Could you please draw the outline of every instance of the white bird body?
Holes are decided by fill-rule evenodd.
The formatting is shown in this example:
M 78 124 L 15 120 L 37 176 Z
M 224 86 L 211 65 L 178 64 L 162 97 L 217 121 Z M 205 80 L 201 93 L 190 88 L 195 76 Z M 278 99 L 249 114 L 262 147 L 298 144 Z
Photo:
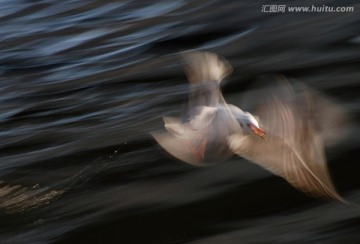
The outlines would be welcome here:
M 301 93 L 296 93 L 288 83 L 281 83 L 276 87 L 268 88 L 261 96 L 262 102 L 257 112 L 260 120 L 236 106 L 226 103 L 219 88 L 219 83 L 231 71 L 231 67 L 226 61 L 211 53 L 191 53 L 184 56 L 188 65 L 186 71 L 193 90 L 190 95 L 189 104 L 189 116 L 183 120 L 176 118 L 164 117 L 166 132 L 151 133 L 157 142 L 169 153 L 175 157 L 185 162 L 196 165 L 202 165 L 208 162 L 220 162 L 235 154 L 248 159 L 277 175 L 282 177 L 298 189 L 310 195 L 344 201 L 338 194 L 331 181 L 327 168 L 324 151 L 324 138 L 330 125 L 337 126 L 332 122 L 343 115 L 339 109 L 329 109 L 332 104 L 325 99 L 313 95 L 309 89 L 299 89 Z M 321 111 L 332 111 L 332 115 L 325 114 Z M 325 117 L 327 123 L 322 122 Z M 314 118 L 321 115 L 323 118 Z

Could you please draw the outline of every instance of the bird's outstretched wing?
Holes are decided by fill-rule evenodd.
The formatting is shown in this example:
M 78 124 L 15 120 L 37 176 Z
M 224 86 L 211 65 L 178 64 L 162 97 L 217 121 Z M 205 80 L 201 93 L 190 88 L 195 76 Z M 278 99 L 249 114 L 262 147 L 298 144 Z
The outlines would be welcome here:
M 230 73 L 232 69 L 228 62 L 215 54 L 206 52 L 189 52 L 182 54 L 186 64 L 185 70 L 190 83 L 190 89 L 188 110 L 182 120 L 175 118 L 164 118 L 166 131 L 163 132 L 151 133 L 160 146 L 173 156 L 185 162 L 196 165 L 200 165 L 211 162 L 222 161 L 229 157 L 232 154 L 227 145 L 227 137 L 239 129 L 236 119 L 229 110 L 219 88 L 219 84 L 224 77 Z
M 220 107 L 215 109 L 209 108 L 203 108 L 204 111 L 200 112 L 199 117 L 195 116 L 191 121 L 184 123 L 179 119 L 170 117 L 165 117 L 164 119 L 166 131 L 152 133 L 152 135 L 162 148 L 166 150 L 169 154 L 187 163 L 199 166 L 211 163 L 220 162 L 225 160 L 233 154 L 229 149 L 227 143 L 228 136 L 240 130 L 240 126 L 231 112 L 227 107 Z
M 190 117 L 194 115 L 194 108 L 201 106 L 216 107 L 225 102 L 219 87 L 221 81 L 232 72 L 232 67 L 226 60 L 213 53 L 207 52 L 186 52 L 181 55 L 185 61 L 185 72 L 190 83 L 189 106 Z
M 185 71 L 189 81 L 192 84 L 207 83 L 210 81 L 215 81 L 219 83 L 228 75 L 232 72 L 232 66 L 228 62 L 228 61 L 221 57 L 213 53 L 207 52 L 201 52 L 191 51 L 189 52 L 184 52 L 182 55 L 186 63 L 185 67 Z
M 312 93 L 305 89 L 295 90 L 287 83 L 281 83 L 275 88 L 270 88 L 265 91 L 267 99 L 261 101 L 262 106 L 258 109 L 257 114 L 260 118 L 261 127 L 267 131 L 268 137 L 266 141 L 251 135 L 247 136 L 243 136 L 237 134 L 230 136 L 228 141 L 230 149 L 235 153 L 252 161 L 277 175 L 282 177 L 295 187 L 304 192 L 310 195 L 319 197 L 339 200 L 344 202 L 337 192 L 330 178 L 328 171 L 324 153 L 323 132 L 330 129 L 332 123 L 323 123 L 319 116 L 331 106 L 330 102 L 315 103 L 321 98 L 314 98 Z M 264 94 L 259 94 L 260 97 L 264 97 Z M 328 120 L 330 116 L 326 113 Z M 332 118 L 334 121 L 338 118 Z M 325 101 L 322 97 L 321 101 Z
M 186 139 L 177 137 L 172 134 L 172 133 L 165 131 L 161 132 L 155 132 L 151 133 L 151 134 L 161 147 L 171 155 L 180 160 L 189 164 L 199 166 L 202 164 L 202 160 L 201 160 L 194 155 L 188 145 L 190 145 L 191 141 L 187 141 Z

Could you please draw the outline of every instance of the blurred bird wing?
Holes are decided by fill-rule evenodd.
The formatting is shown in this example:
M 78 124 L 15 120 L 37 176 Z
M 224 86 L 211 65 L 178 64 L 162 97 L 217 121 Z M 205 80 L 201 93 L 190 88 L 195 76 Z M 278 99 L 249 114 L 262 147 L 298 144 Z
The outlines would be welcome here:
M 241 130 L 240 127 L 233 115 L 226 107 L 222 106 L 218 108 L 207 107 L 190 121 L 186 123 L 181 123 L 180 119 L 169 117 L 164 117 L 165 127 L 168 131 L 164 132 L 152 133 L 152 135 L 162 148 L 166 150 L 171 155 L 187 163 L 199 166 L 206 162 L 222 161 L 230 156 L 231 154 L 226 142 L 227 136 Z M 198 156 L 202 149 L 205 157 L 201 159 Z
M 228 75 L 232 72 L 232 68 L 230 64 L 224 59 L 213 53 L 205 52 L 185 52 L 182 56 L 186 63 L 185 67 L 185 71 L 189 81 L 191 85 L 189 97 L 189 110 L 197 106 L 202 106 L 217 107 L 221 103 L 225 103 L 221 93 L 219 86 L 220 82 Z
M 328 174 L 326 163 L 324 159 L 323 152 L 319 145 L 317 145 L 317 141 L 307 145 L 309 152 L 304 150 L 300 152 L 295 148 L 277 138 L 269 138 L 265 141 L 252 135 L 246 136 L 236 134 L 229 137 L 229 148 L 235 153 L 253 162 L 275 174 L 282 177 L 295 187 L 300 190 L 310 195 L 343 201 L 336 191 L 332 183 Z
M 283 84 L 276 90 L 267 90 L 267 94 L 271 94 L 267 101 L 263 101 L 262 107 L 258 110 L 258 114 L 261 119 L 260 126 L 266 130 L 269 138 L 265 141 L 253 135 L 245 136 L 236 134 L 229 137 L 229 147 L 235 153 L 254 162 L 275 174 L 284 178 L 291 184 L 300 190 L 310 195 L 326 198 L 330 198 L 343 201 L 336 191 L 331 181 L 327 168 L 324 152 L 324 148 L 321 136 L 315 130 L 313 121 L 309 118 L 311 105 L 308 100 L 301 101 L 300 97 L 296 97 L 294 92 L 288 84 Z
M 157 133 L 153 132 L 155 133 L 151 133 L 154 138 L 164 150 L 166 150 L 168 153 L 182 161 L 193 165 L 199 166 L 201 165 L 201 161 L 197 160 L 189 149 L 188 145 L 191 145 L 186 139 L 177 137 L 172 134 L 168 132 L 159 132 Z
M 176 136 L 181 137 L 185 137 L 190 134 L 193 133 L 199 132 L 200 130 L 204 129 L 209 126 L 212 121 L 213 121 L 216 115 L 217 109 L 219 108 L 202 106 L 197 108 L 197 112 L 195 116 L 194 116 L 187 122 L 182 122 L 179 118 L 173 117 L 163 117 L 164 122 L 164 126 L 166 130 Z
M 344 139 L 348 132 L 349 127 L 350 129 L 348 114 L 344 107 L 333 101 L 325 96 L 319 92 L 309 88 L 302 84 L 298 84 L 299 89 L 301 93 L 297 97 L 303 97 L 303 100 L 307 99 L 307 103 L 311 106 L 309 110 L 309 118 L 314 121 L 314 125 L 316 130 L 319 135 L 323 140 L 325 146 L 333 145 Z
M 183 136 L 185 131 L 184 132 L 184 127 L 182 124 L 180 119 L 175 117 L 163 117 L 164 122 L 164 126 L 166 130 L 174 135 L 179 137 Z
M 152 135 L 162 148 L 166 150 L 170 154 L 175 157 L 187 163 L 199 166 L 201 164 L 201 160 L 194 155 L 195 151 L 199 150 L 199 147 L 205 138 L 206 139 L 209 135 L 207 134 L 212 132 L 207 129 L 214 119 L 216 115 L 217 108 L 211 107 L 204 107 L 198 107 L 198 112 L 190 121 L 183 123 L 179 118 L 171 117 L 164 117 L 165 126 L 166 132 L 151 133 Z
M 182 122 L 179 118 L 164 117 L 165 127 L 168 132 L 156 133 L 152 134 L 156 141 L 168 152 L 175 157 L 190 164 L 199 165 L 201 161 L 198 154 L 204 154 L 207 147 L 212 153 L 225 157 L 225 153 L 229 154 L 229 150 L 226 144 L 226 137 L 237 128 L 236 121 L 226 106 L 226 103 L 219 88 L 219 84 L 224 77 L 231 73 L 232 69 L 229 63 L 215 54 L 206 52 L 189 52 L 182 54 L 186 64 L 185 70 L 189 81 L 191 85 L 191 89 L 189 97 L 189 104 L 188 113 Z
M 191 129 L 196 130 L 202 129 L 210 125 L 210 124 L 214 119 L 216 115 L 217 109 L 219 108 L 213 107 L 202 106 L 199 110 L 198 112 L 188 123 Z
M 192 84 L 202 83 L 206 83 L 211 81 L 215 81 L 219 83 L 228 75 L 232 72 L 232 67 L 227 60 L 213 53 L 207 52 L 186 52 L 182 54 L 186 64 L 185 70 L 189 81 Z

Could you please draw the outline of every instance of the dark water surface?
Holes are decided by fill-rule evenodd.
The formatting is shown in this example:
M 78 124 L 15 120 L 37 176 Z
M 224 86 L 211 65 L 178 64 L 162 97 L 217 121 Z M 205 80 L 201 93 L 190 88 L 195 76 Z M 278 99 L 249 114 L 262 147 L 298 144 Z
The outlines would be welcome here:
M 349 201 L 360 203 L 359 123 L 360 97 L 360 4 L 356 1 L 280 1 L 272 2 L 250 1 L 192 1 L 188 0 L 158 1 L 50 1 L 3 0 L 0 9 L 0 205 L 0 243 L 239 243 L 280 242 L 355 243 L 360 241 L 360 208 L 310 198 L 294 189 L 281 179 L 245 160 L 235 157 L 222 164 L 201 168 L 186 165 L 166 155 L 150 137 L 149 132 L 162 127 L 162 115 L 179 113 L 186 101 L 188 88 L 178 53 L 189 49 L 210 50 L 228 58 L 234 67 L 234 73 L 223 86 L 225 97 L 235 103 L 240 100 L 245 91 L 264 74 L 282 73 L 295 80 L 299 80 L 335 99 L 347 109 L 351 117 L 354 130 L 343 142 L 327 150 L 330 172 L 338 190 Z M 260 13 L 263 4 L 290 4 L 296 6 L 326 5 L 333 6 L 355 6 L 354 13 Z

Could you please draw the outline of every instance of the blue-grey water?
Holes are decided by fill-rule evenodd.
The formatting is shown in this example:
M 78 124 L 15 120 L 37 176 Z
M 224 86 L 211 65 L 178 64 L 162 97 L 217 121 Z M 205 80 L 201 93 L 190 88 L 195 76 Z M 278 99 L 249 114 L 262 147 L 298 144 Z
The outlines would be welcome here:
M 184 164 L 166 154 L 151 137 L 149 132 L 162 128 L 161 116 L 180 113 L 186 103 L 188 87 L 179 52 L 195 49 L 215 52 L 229 59 L 234 68 L 234 74 L 227 79 L 222 88 L 226 99 L 237 101 L 263 75 L 281 73 L 294 80 L 300 81 L 333 98 L 348 111 L 353 130 L 341 143 L 326 150 L 330 173 L 335 185 L 343 197 L 352 202 L 360 203 L 359 121 L 360 99 L 360 4 L 356 1 L 197 1 L 183 0 L 161 1 L 102 1 L 2 0 L 0 6 L 0 243 L 356 243 L 360 242 L 360 207 L 314 199 L 299 192 L 282 179 L 243 159 L 234 157 L 226 162 L 208 167 L 198 168 Z M 354 13 L 261 13 L 263 4 L 283 4 L 297 6 L 323 5 L 336 6 L 354 6 Z

